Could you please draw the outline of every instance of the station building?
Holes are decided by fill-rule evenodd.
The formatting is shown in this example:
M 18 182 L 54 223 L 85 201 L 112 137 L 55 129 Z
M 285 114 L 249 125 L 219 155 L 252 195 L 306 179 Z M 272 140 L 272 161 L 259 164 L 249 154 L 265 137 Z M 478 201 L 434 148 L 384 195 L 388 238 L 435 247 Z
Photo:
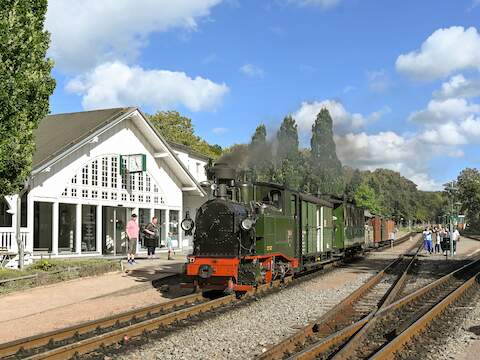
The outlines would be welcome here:
M 192 237 L 184 235 L 179 224 L 187 212 L 194 218 L 196 210 L 206 199 L 206 194 L 199 183 L 206 180 L 205 166 L 209 159 L 192 151 L 187 147 L 167 142 L 138 108 L 129 107 L 53 115 L 47 116 L 40 124 L 35 134 L 36 146 L 31 175 L 28 182 L 27 191 L 21 200 L 20 233 L 26 249 L 26 262 L 42 257 L 119 256 L 126 253 L 126 241 L 125 226 L 132 213 L 137 214 L 140 226 L 146 225 L 154 215 L 158 217 L 160 226 L 160 243 L 164 243 L 169 231 L 174 239 L 173 244 L 177 250 L 191 247 Z M 16 231 L 17 226 L 16 203 L 18 194 L 0 200 L 0 246 L 12 254 L 17 252 Z M 141 242 L 137 246 L 140 252 L 146 251 Z M 8 265 L 15 266 L 16 262 L 13 258 Z

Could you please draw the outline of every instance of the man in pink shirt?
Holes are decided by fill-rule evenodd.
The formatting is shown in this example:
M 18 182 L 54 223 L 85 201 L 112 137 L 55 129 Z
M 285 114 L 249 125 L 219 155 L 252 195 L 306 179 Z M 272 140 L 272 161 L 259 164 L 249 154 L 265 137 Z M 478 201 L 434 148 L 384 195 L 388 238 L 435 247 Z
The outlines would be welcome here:
M 126 231 L 128 239 L 127 246 L 127 260 L 130 265 L 136 263 L 134 259 L 136 252 L 136 247 L 137 241 L 139 234 L 139 226 L 137 222 L 137 215 L 132 213 L 130 221 L 126 224 Z

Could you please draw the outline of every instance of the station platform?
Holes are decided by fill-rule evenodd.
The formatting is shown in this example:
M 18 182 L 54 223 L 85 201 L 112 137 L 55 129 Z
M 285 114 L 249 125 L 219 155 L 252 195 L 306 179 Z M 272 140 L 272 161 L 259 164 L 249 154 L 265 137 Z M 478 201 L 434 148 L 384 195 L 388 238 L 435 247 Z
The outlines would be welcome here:
M 153 283 L 157 280 L 181 273 L 183 265 L 186 259 L 185 255 L 176 253 L 175 260 L 166 260 L 166 254 L 158 254 L 159 258 L 153 259 L 136 259 L 137 265 L 129 265 L 126 261 L 122 261 L 123 271 L 115 272 L 93 277 L 82 278 L 16 292 L 0 297 L 0 318 L 3 324 L 16 324 L 12 326 L 0 326 L 0 343 L 2 343 L 95 319 L 169 300 Z

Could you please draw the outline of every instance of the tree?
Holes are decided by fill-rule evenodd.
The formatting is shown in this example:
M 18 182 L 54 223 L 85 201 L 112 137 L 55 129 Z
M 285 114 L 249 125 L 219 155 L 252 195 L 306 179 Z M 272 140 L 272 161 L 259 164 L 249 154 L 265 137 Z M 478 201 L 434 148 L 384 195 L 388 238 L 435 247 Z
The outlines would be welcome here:
M 176 111 L 160 111 L 153 115 L 148 115 L 149 119 L 161 134 L 168 140 L 172 142 L 188 146 L 193 150 L 211 158 L 216 159 L 222 154 L 222 148 L 218 145 L 212 145 L 208 143 L 195 134 L 194 126 L 191 119 L 182 115 Z
M 300 160 L 298 133 L 298 128 L 296 123 L 292 116 L 288 115 L 284 119 L 277 133 L 276 146 L 276 158 L 271 179 L 274 182 L 279 183 L 296 190 L 300 188 L 302 180 L 302 172 Z
M 34 131 L 38 126 L 39 122 L 49 113 L 49 98 L 55 87 L 55 82 L 51 75 L 53 63 L 50 59 L 46 59 L 46 54 L 49 44 L 49 33 L 44 30 L 44 23 L 48 0 L 0 0 L 0 196 L 17 193 L 22 189 L 31 169 L 32 159 L 35 148 L 34 139 Z
M 357 206 L 365 208 L 369 210 L 373 214 L 381 214 L 381 207 L 379 199 L 376 195 L 374 191 L 366 182 L 362 182 L 357 188 L 355 192 L 354 198 Z
M 480 173 L 478 169 L 466 168 L 459 175 L 457 179 L 457 190 L 455 194 L 460 202 L 462 203 L 461 211 L 465 213 L 467 222 L 469 223 L 470 229 L 476 230 L 480 230 Z
M 47 0 L 0 0 L 0 196 L 18 193 L 16 212 L 17 219 L 16 238 L 18 249 L 18 266 L 23 269 L 24 259 L 24 245 L 20 235 L 20 220 L 21 198 L 27 190 L 25 184 L 31 171 L 33 154 L 35 149 L 34 138 L 34 132 L 40 121 L 49 113 L 49 98 L 55 87 L 55 82 L 51 75 L 53 63 L 46 55 L 49 44 L 49 33 L 44 30 L 45 15 L 47 10 Z
M 273 167 L 271 145 L 267 141 L 267 134 L 265 124 L 260 124 L 256 129 L 254 134 L 252 136 L 251 141 L 248 147 L 248 166 L 253 174 L 253 178 L 257 181 L 271 181 L 270 172 Z
M 312 127 L 311 148 L 311 166 L 315 169 L 313 181 L 317 184 L 317 192 L 322 193 L 327 193 L 339 195 L 344 192 L 344 182 L 342 165 L 336 154 L 336 146 L 333 137 L 333 122 L 329 112 L 326 108 L 322 108 L 318 114 Z
M 277 133 L 277 159 L 281 160 L 286 159 L 295 160 L 298 156 L 298 145 L 299 147 L 298 132 L 297 125 L 295 121 L 292 116 L 288 115 L 283 120 L 279 129 Z

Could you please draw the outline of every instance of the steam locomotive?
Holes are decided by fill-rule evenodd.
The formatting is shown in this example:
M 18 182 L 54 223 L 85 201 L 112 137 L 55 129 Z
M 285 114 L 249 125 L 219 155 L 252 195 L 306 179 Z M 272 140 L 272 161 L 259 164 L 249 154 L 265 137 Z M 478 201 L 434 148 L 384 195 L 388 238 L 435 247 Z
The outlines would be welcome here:
M 278 184 L 255 182 L 241 182 L 236 180 L 236 172 L 226 164 L 218 163 L 213 166 L 211 174 L 213 198 L 206 202 L 198 209 L 195 220 L 196 224 L 190 219 L 184 219 L 181 224 L 184 231 L 194 231 L 193 253 L 187 257 L 185 268 L 185 279 L 190 286 L 199 287 L 203 292 L 231 290 L 239 294 L 251 290 L 259 284 L 266 283 L 318 267 L 333 257 L 361 252 L 365 241 L 365 227 L 364 210 L 351 203 L 335 197 L 322 198 L 289 189 Z

